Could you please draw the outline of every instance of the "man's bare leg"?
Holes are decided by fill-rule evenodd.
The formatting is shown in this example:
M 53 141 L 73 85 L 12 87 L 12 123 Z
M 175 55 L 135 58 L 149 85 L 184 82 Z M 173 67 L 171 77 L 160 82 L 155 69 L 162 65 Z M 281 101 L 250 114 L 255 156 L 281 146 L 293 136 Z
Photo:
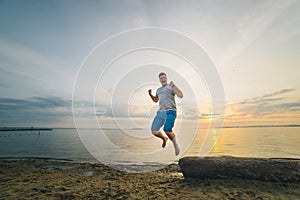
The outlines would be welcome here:
M 166 143 L 168 139 L 168 137 L 165 137 L 161 131 L 152 131 L 152 134 L 156 136 L 157 137 L 161 138 L 163 140 L 162 147 L 164 148 L 166 145 Z
M 180 149 L 178 143 L 176 141 L 176 137 L 174 133 L 172 132 L 165 132 L 166 134 L 173 143 L 175 149 L 175 153 L 176 157 L 180 152 Z

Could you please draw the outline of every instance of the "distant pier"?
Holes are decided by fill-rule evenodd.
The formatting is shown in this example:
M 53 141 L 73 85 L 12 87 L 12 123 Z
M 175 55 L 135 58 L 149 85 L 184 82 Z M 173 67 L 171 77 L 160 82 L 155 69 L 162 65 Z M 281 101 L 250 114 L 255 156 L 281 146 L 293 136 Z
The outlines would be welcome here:
M 30 127 L 0 127 L 0 131 L 52 131 L 52 128 L 46 128 Z

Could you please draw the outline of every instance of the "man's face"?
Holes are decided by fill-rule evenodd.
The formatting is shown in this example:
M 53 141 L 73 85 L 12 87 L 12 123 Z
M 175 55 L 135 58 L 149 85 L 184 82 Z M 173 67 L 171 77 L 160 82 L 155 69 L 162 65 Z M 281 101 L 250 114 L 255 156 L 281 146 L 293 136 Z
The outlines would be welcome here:
M 161 75 L 159 78 L 160 82 L 162 85 L 163 86 L 165 86 L 167 83 L 167 76 L 165 75 Z

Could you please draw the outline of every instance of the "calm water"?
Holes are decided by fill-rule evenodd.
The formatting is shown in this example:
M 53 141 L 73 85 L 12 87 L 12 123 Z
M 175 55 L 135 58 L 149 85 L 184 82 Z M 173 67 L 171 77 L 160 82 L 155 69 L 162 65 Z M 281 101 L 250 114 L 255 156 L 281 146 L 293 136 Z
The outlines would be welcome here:
M 208 156 L 216 156 L 227 155 L 247 157 L 277 157 L 300 158 L 300 127 L 277 127 L 275 128 L 266 127 L 262 128 L 232 128 L 222 129 L 222 133 L 213 149 Z M 0 132 L 0 157 L 44 157 L 51 158 L 70 159 L 75 161 L 92 162 L 95 160 L 83 145 L 77 133 L 76 129 L 53 129 L 53 131 L 39 131 L 22 131 Z M 136 155 L 135 153 L 144 153 L 145 156 L 154 151 L 163 152 L 156 155 L 151 161 L 156 160 L 157 163 L 160 163 L 167 159 L 168 152 L 173 155 L 173 148 L 170 141 L 166 148 L 162 151 L 160 146 L 161 142 L 158 138 L 150 137 L 138 142 L 122 135 L 116 130 L 109 130 L 105 132 L 113 143 L 122 149 Z M 128 164 L 136 162 L 128 158 L 124 155 L 116 154 L 112 149 L 107 147 L 99 141 L 94 148 L 99 149 L 106 160 L 111 160 L 115 163 Z M 202 141 L 202 133 L 207 131 L 199 129 L 199 134 L 194 140 L 192 146 L 181 156 L 198 156 Z M 84 130 L 84 134 L 89 134 L 91 139 L 93 139 L 93 134 L 98 134 L 98 130 Z M 138 135 L 138 130 L 130 130 Z M 174 156 L 170 161 L 176 157 Z
M 212 156 L 218 156 L 227 155 L 245 157 L 255 157 L 276 158 L 274 157 L 283 158 L 300 158 L 300 127 L 262 127 L 260 128 L 227 128 L 223 129 L 219 138 L 216 144 L 212 150 L 209 155 Z M 195 144 L 188 153 L 193 156 L 197 151 L 196 145 Z

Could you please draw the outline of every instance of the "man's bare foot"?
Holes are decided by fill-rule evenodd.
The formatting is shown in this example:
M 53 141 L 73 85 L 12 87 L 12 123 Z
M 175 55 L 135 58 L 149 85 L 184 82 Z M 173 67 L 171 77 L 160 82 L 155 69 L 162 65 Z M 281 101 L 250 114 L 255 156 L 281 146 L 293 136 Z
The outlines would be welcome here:
M 168 139 L 168 137 L 163 137 L 162 140 L 163 140 L 162 147 L 163 149 L 166 145 L 166 143 Z
M 177 143 L 175 145 L 175 154 L 176 156 L 179 155 L 180 151 L 180 149 Z
M 179 156 L 180 150 L 178 143 L 176 142 L 176 138 L 174 137 L 172 141 L 175 149 L 175 153 L 176 157 L 178 154 Z

